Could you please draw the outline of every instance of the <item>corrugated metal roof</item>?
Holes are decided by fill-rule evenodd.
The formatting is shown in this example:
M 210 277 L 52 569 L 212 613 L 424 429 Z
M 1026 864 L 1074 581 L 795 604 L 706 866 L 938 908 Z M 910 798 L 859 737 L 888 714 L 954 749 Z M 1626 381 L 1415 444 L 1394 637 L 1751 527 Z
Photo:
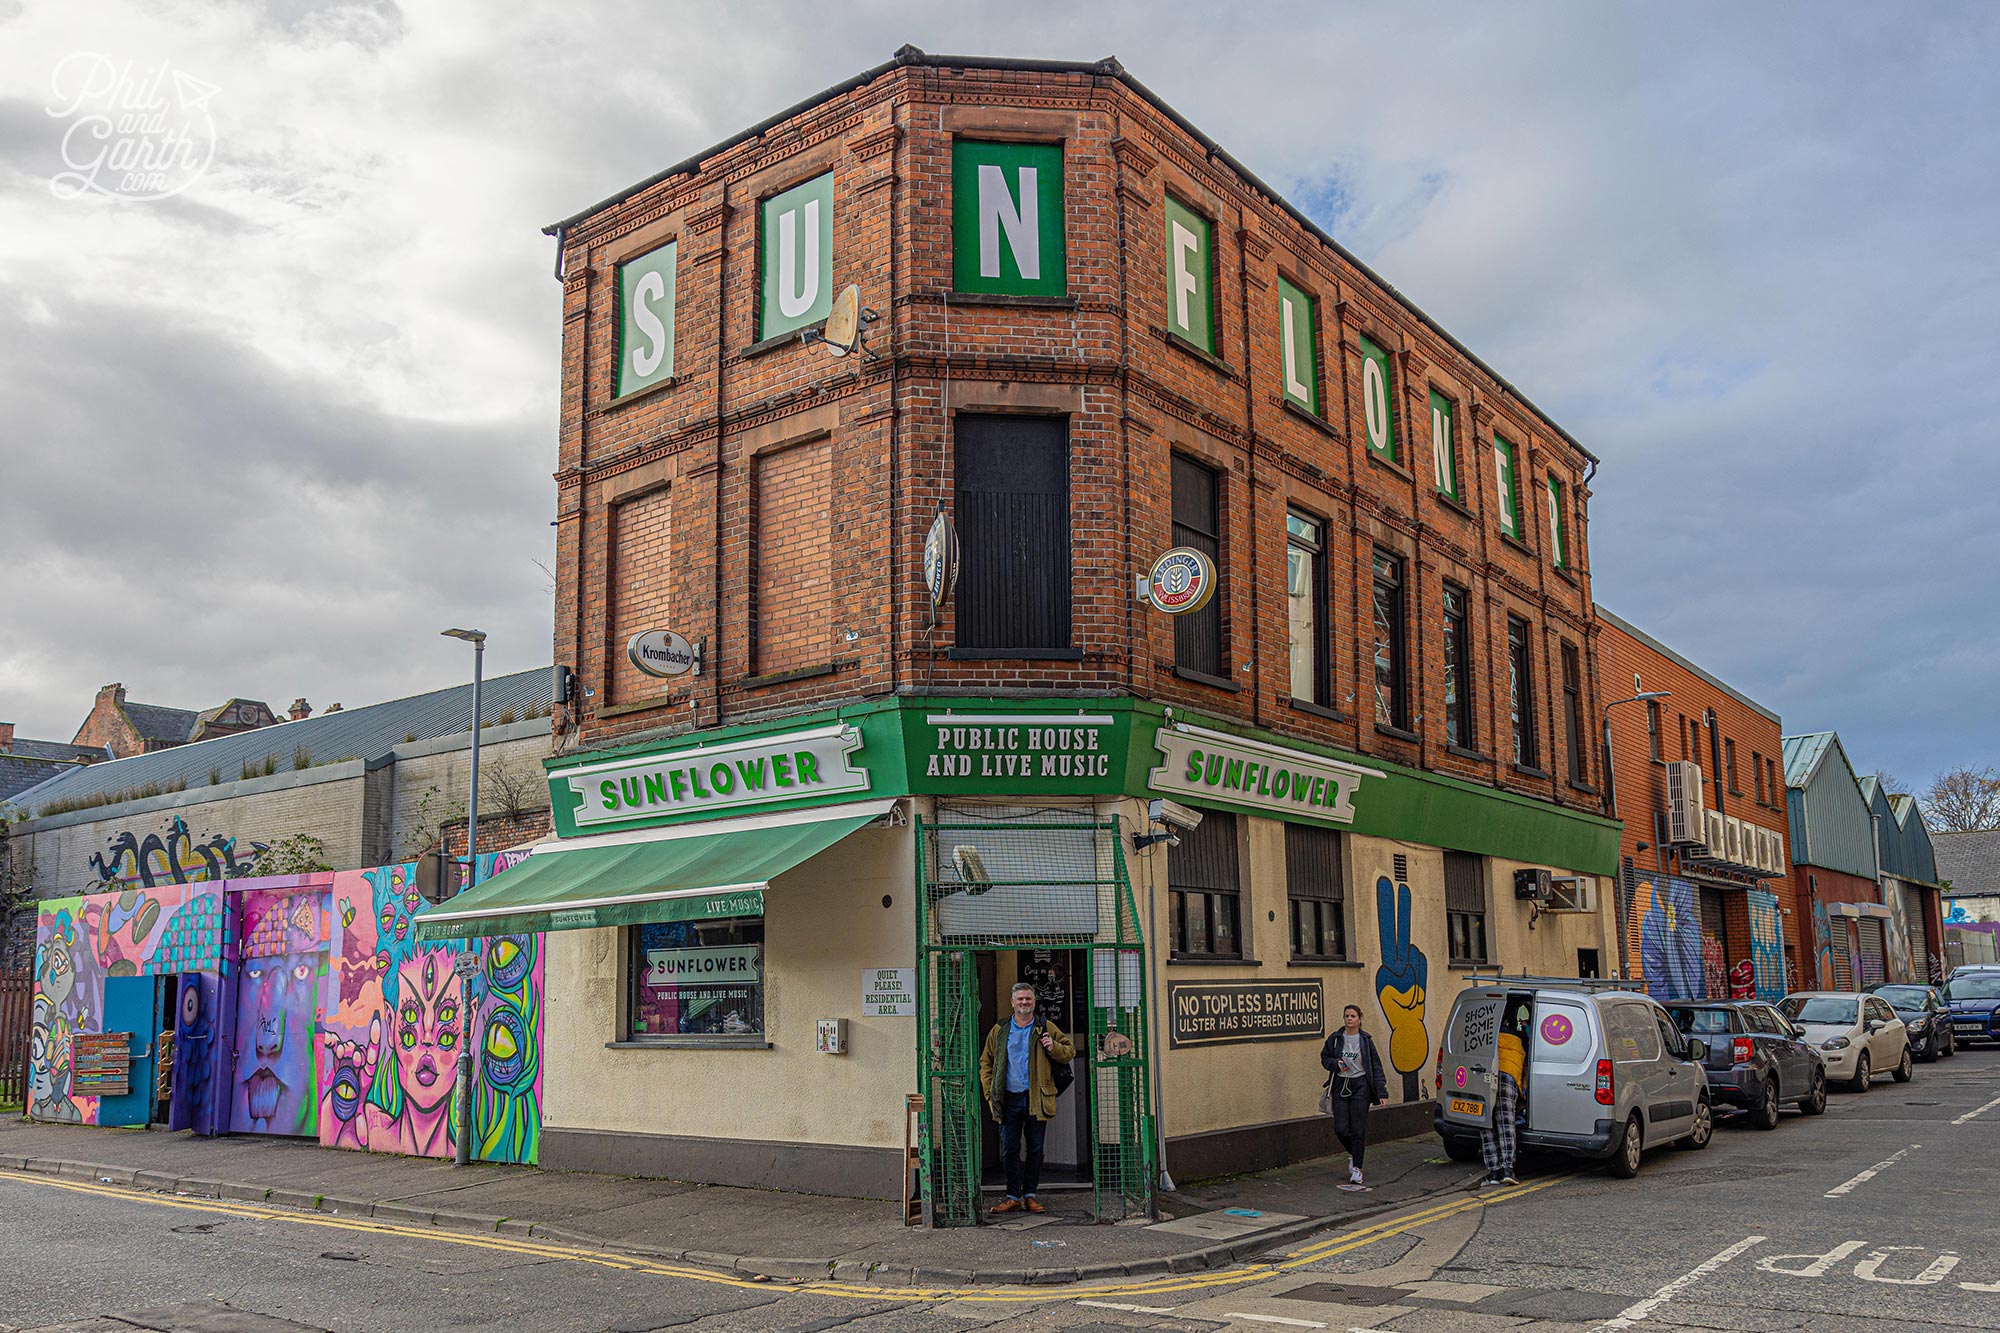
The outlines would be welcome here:
M 1790 787 L 1804 787 L 1837 734 L 1830 731 L 1786 737 L 1782 739 L 1786 784 Z
M 472 685 L 468 683 L 419 695 L 335 712 L 150 753 L 67 770 L 12 798 L 15 805 L 32 810 L 53 802 L 88 798 L 157 786 L 161 789 L 208 786 L 211 772 L 219 770 L 223 781 L 239 780 L 243 766 L 276 754 L 279 772 L 293 767 L 295 751 L 302 746 L 319 764 L 345 758 L 377 759 L 410 736 L 423 740 L 466 731 L 472 704 Z M 546 667 L 485 680 L 482 686 L 482 720 L 489 724 L 508 712 L 518 719 L 529 705 L 545 712 L 551 701 L 552 671 Z

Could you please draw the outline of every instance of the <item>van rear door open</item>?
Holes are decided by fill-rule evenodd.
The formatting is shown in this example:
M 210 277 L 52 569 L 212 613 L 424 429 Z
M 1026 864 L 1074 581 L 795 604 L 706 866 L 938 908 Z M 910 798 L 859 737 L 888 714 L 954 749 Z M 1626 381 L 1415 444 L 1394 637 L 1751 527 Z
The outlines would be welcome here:
M 1497 1043 L 1502 1013 L 1508 1001 L 1506 990 L 1466 991 L 1455 1006 L 1445 1036 L 1439 1093 L 1442 1120 L 1468 1129 L 1481 1129 L 1491 1125 L 1494 1089 L 1497 1081 Z
M 1601 1053 L 1590 999 L 1582 996 L 1537 996 L 1528 1059 L 1529 1123 L 1534 1130 L 1571 1135 L 1591 1135 L 1598 1120 L 1612 1113 L 1595 1100 L 1596 1061 Z

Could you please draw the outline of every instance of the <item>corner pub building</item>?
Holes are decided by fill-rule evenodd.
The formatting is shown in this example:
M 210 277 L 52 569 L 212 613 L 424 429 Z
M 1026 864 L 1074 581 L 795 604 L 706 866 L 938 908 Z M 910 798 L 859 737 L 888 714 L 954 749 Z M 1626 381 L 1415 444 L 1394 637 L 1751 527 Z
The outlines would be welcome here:
M 1618 827 L 1602 817 L 1586 501 L 1593 457 L 1481 362 L 1115 63 L 936 58 L 906 47 L 892 59 L 554 226 L 565 298 L 555 659 L 574 668 L 548 763 L 558 837 L 506 875 L 427 914 L 427 933 L 548 930 L 543 1164 L 894 1199 L 913 1166 L 930 1222 L 971 1223 L 998 1154 L 976 1090 L 979 1042 L 1022 977 L 1080 1053 L 1048 1139 L 1049 1179 L 1109 1219 L 1147 1210 L 1162 1165 L 1185 1181 L 1330 1152 L 1316 1048 L 1346 1002 L 1360 1004 L 1393 1069 L 1377 1136 L 1427 1130 L 1441 1022 L 1472 969 L 1608 974 Z M 1169 616 L 1146 595 L 1145 575 L 1173 547 L 1215 588 L 1200 608 Z M 956 528 L 956 591 L 933 598 L 924 553 L 940 515 Z M 820 330 L 845 287 L 858 287 L 864 345 L 841 357 Z M 1153 797 L 1200 813 L 1193 828 L 1154 821 Z

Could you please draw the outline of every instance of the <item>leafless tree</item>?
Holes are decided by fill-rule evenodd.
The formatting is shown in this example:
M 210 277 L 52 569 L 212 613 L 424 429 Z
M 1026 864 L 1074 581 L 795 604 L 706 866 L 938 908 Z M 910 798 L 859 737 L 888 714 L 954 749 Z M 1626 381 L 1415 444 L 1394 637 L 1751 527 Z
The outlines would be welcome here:
M 1902 783 L 1900 779 L 1888 770 L 1879 767 L 1873 774 L 1881 791 L 1887 796 L 1907 793 L 1910 789 Z
M 485 811 L 495 810 L 512 820 L 517 820 L 527 811 L 540 808 L 546 788 L 531 775 L 520 768 L 494 761 L 481 764 L 482 800 L 486 802 Z
M 1961 767 L 1943 771 L 1934 776 L 1929 786 L 1918 798 L 1928 826 L 1934 832 L 1961 832 L 2000 829 L 2000 768 L 1988 766 L 1983 768 Z

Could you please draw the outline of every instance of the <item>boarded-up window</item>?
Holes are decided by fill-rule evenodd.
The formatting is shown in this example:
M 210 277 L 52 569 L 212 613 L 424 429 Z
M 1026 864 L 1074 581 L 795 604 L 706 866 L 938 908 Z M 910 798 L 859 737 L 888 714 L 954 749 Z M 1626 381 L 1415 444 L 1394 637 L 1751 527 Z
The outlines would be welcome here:
M 965 415 L 956 418 L 956 512 L 962 564 L 955 595 L 955 646 L 960 652 L 1028 656 L 1071 649 L 1071 560 L 1067 423 L 1063 418 Z
M 1287 879 L 1290 913 L 1292 952 L 1294 958 L 1344 960 L 1348 958 L 1339 834 L 1331 830 L 1287 822 L 1285 826 Z
M 1171 461 L 1172 544 L 1201 551 L 1220 567 L 1220 542 L 1219 477 L 1214 470 L 1176 453 Z M 1176 665 L 1218 679 L 1226 674 L 1222 649 L 1221 597 L 1216 596 L 1200 610 L 1175 617 Z
M 610 603 L 605 647 L 609 699 L 604 703 L 623 703 L 660 694 L 668 683 L 639 671 L 628 659 L 625 646 L 634 635 L 651 629 L 688 627 L 675 624 L 672 581 L 676 566 L 671 550 L 672 492 L 663 486 L 614 505 L 610 511 L 611 568 L 609 572 Z
M 830 487 L 831 441 L 825 439 L 758 456 L 755 463 L 755 580 L 752 612 L 755 672 L 762 676 L 827 664 L 832 655 L 835 600 L 831 583 Z

